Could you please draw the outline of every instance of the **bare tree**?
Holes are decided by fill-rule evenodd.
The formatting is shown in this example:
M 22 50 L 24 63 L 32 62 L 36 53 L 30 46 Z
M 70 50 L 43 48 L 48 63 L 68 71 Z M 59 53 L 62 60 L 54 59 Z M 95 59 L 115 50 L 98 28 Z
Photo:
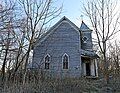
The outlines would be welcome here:
M 3 62 L 2 63 L 2 69 L 1 67 L 2 75 L 2 80 L 4 80 L 5 74 L 5 69 L 8 61 L 10 62 L 8 63 L 12 62 L 8 60 L 10 60 L 11 60 L 9 55 L 12 55 L 10 53 L 11 45 L 13 44 L 13 40 L 12 29 L 13 31 L 12 25 L 13 27 L 12 22 L 13 19 L 12 12 L 14 9 L 14 4 L 10 2 L 8 3 L 9 2 L 5 2 L 1 4 L 0 5 L 0 40 L 2 48 L 1 49 L 1 58 L 0 58 Z
M 22 81 L 25 81 L 27 65 L 28 65 L 30 54 L 32 53 L 31 49 L 32 50 L 34 44 L 38 38 L 42 35 L 45 30 L 45 25 L 49 24 L 49 22 L 60 15 L 62 8 L 63 7 L 56 8 L 58 7 L 54 7 L 52 0 L 20 0 L 15 2 L 17 3 L 14 4 L 10 2 L 12 1 L 7 2 L 7 0 L 5 0 L 3 6 L 1 3 L 0 10 L 0 28 L 1 32 L 0 33 L 0 42 L 1 46 L 0 51 L 0 58 L 3 62 L 2 63 L 2 69 L 3 80 L 5 77 L 5 72 L 9 73 L 8 76 L 8 80 L 12 74 L 13 80 L 16 73 L 19 69 L 24 68 L 24 80 Z M 14 11 L 14 7 L 16 11 L 16 9 L 16 5 L 22 10 L 17 10 L 18 11 L 16 14 Z M 20 15 L 22 15 L 22 16 L 18 16 Z M 19 12 L 19 15 L 18 14 Z
M 25 36 L 25 37 L 27 41 L 28 46 L 27 46 L 25 59 L 24 68 L 24 79 L 26 75 L 26 68 L 28 64 L 30 53 L 32 49 L 33 45 L 36 40 L 37 39 L 41 36 L 44 26 L 50 22 L 52 20 L 58 16 L 59 16 L 60 12 L 61 14 L 61 10 L 62 8 L 61 7 L 59 8 L 54 7 L 52 3 L 54 2 L 51 0 L 19 0 L 23 10 L 24 10 L 25 15 L 27 24 L 26 26 L 26 30 L 27 32 Z M 25 79 L 24 80 L 25 82 Z
M 93 1 L 88 1 L 86 6 L 85 4 L 84 6 L 85 14 L 88 16 L 91 22 L 92 26 L 94 29 L 95 33 L 97 37 L 97 42 L 99 46 L 100 51 L 103 57 L 104 69 L 104 78 L 107 84 L 109 82 L 108 67 L 107 58 L 106 53 L 107 55 L 107 44 L 110 39 L 112 39 L 115 34 L 120 30 L 118 30 L 119 24 L 120 14 L 117 10 L 116 12 L 117 6 L 117 0 L 116 1 L 112 0 L 91 0 Z
M 17 31 L 14 31 L 14 35 L 16 39 L 16 46 L 17 50 L 16 48 L 15 62 L 12 68 L 13 69 L 12 74 L 12 76 L 13 80 L 14 80 L 16 72 L 19 70 L 21 70 L 26 56 L 26 50 L 28 47 L 27 48 L 28 44 L 26 41 L 26 38 L 25 37 L 27 33 L 26 28 L 26 23 L 27 25 L 26 21 L 27 20 L 23 18 L 23 19 L 18 20 L 18 22 L 16 22 L 17 27 Z
M 112 43 L 109 44 L 109 54 L 108 55 L 111 59 L 111 63 L 110 64 L 112 69 L 118 70 L 120 66 L 119 67 L 120 63 L 119 61 L 120 59 L 120 55 L 119 57 L 120 53 L 120 47 L 119 42 L 118 44 L 116 40 L 114 44 Z

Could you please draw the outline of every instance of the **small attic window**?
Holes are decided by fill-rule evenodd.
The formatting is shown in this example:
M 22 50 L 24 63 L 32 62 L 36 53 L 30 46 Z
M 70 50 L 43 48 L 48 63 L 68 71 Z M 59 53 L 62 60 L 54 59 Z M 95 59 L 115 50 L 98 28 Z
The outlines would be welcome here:
M 83 42 L 83 43 L 87 43 L 88 38 L 85 36 L 82 38 Z

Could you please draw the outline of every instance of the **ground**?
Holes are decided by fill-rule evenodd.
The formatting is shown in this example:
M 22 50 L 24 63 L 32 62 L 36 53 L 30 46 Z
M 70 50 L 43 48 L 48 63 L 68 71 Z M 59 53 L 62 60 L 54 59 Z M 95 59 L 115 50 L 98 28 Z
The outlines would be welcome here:
M 103 80 L 101 79 L 94 79 L 78 78 L 74 78 L 70 79 L 72 78 L 60 79 L 52 79 L 48 78 L 46 79 L 28 82 L 25 84 L 24 85 L 19 83 L 10 83 L 10 87 L 8 83 L 2 90 L 1 92 L 0 90 L 0 93 L 120 93 L 120 82 L 114 83 L 116 82 L 112 83 L 112 80 L 107 86 L 105 85 Z
M 55 78 L 47 77 L 43 74 L 42 74 L 38 71 L 28 71 L 26 79 L 26 83 L 23 84 L 23 82 L 22 73 L 15 76 L 14 81 L 12 78 L 9 80 L 8 81 L 6 77 L 6 81 L 4 82 L 4 86 L 0 84 L 0 93 L 120 93 L 120 70 L 116 70 L 118 71 L 111 71 L 109 79 L 110 83 L 106 85 L 102 76 L 100 73 L 98 78 L 89 78 L 85 77 L 75 78 L 65 78 L 63 79 L 59 78 Z

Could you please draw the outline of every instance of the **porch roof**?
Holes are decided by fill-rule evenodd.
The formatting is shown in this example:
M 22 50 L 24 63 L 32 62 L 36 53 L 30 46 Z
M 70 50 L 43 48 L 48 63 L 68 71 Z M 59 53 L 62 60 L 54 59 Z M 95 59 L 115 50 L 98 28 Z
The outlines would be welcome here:
M 85 57 L 94 58 L 99 58 L 99 57 L 95 52 L 86 50 L 81 49 L 81 56 Z

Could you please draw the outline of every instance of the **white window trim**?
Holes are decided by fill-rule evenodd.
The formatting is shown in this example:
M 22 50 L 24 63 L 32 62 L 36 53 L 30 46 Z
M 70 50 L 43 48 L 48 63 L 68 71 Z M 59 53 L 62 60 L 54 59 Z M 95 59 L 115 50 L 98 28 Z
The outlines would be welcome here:
M 46 64 L 45 60 L 46 56 L 49 56 L 51 60 L 51 56 L 48 54 L 47 53 L 44 57 L 44 62 L 43 60 L 44 68 L 45 70 L 45 62 Z M 50 60 L 48 63 L 50 64 Z
M 88 39 L 88 37 L 87 36 L 83 36 L 82 39 L 83 43 L 87 43 Z M 83 39 L 86 38 L 86 40 Z
M 62 69 L 64 70 L 68 70 L 69 68 L 69 55 L 66 53 L 64 53 L 62 57 Z M 63 69 L 63 59 L 66 54 L 68 58 L 68 69 Z
M 48 54 L 47 53 L 44 57 L 44 64 L 45 62 L 46 55 L 47 56 L 51 57 L 50 58 L 52 57 Z M 50 61 L 49 62 L 50 64 Z

